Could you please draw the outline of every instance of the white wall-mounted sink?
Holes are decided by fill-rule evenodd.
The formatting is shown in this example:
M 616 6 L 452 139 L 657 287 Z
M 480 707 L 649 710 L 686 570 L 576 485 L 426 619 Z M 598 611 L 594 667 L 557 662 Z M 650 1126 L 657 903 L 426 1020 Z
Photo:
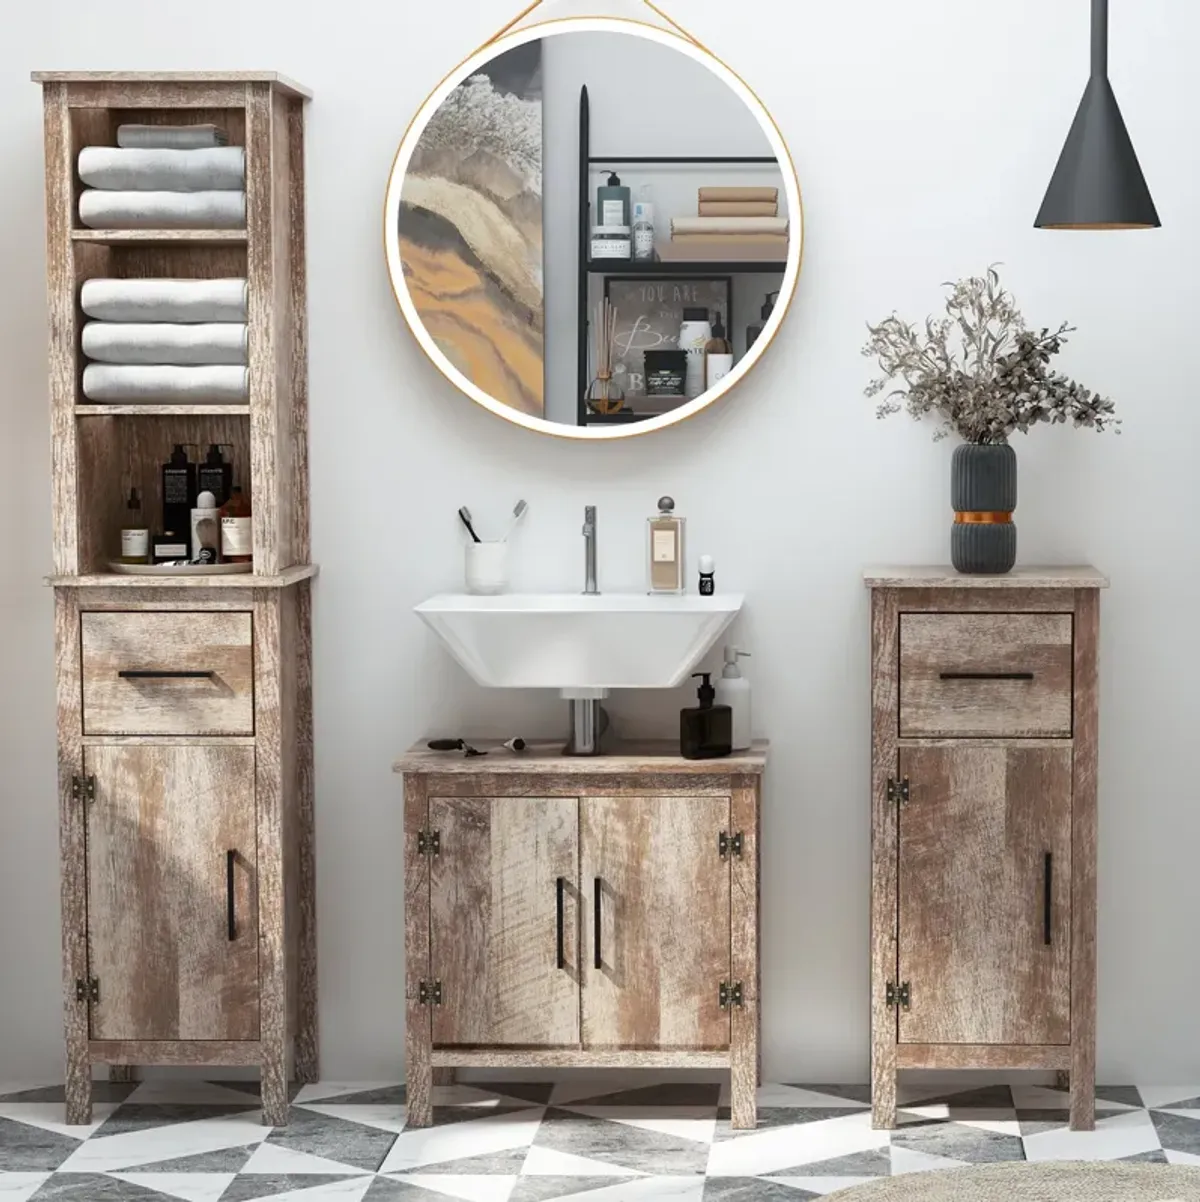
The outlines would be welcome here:
M 744 604 L 741 594 L 672 596 L 628 594 L 536 594 L 488 596 L 446 594 L 433 597 L 415 609 L 478 684 L 493 687 L 554 688 L 569 696 L 601 695 L 611 689 L 674 687 L 680 685 L 733 620 Z

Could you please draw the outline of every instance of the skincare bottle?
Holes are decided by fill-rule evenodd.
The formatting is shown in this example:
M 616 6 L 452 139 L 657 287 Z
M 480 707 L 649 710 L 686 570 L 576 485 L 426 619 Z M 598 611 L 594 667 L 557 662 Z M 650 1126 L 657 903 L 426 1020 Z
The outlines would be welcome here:
M 715 565 L 712 555 L 700 555 L 698 562 L 699 577 L 698 590 L 700 596 L 712 596 L 715 592 Z
M 726 334 L 719 312 L 714 319 L 712 336 L 705 345 L 704 360 L 706 390 L 711 388 L 732 370 L 733 364 L 732 346 Z
M 680 741 L 681 755 L 687 759 L 712 759 L 730 755 L 732 750 L 732 713 L 727 705 L 714 704 L 715 693 L 710 681 L 710 673 L 694 673 L 693 678 L 703 679 L 698 691 L 698 707 L 681 709 L 680 718 Z
M 597 224 L 603 226 L 629 226 L 631 209 L 630 200 L 630 189 L 622 184 L 616 172 L 610 171 L 606 184 L 599 187 L 597 191 Z
M 643 184 L 639 190 L 639 196 L 633 207 L 632 238 L 633 245 L 632 251 L 634 260 L 647 261 L 654 259 L 655 248 L 654 208 L 650 184 Z
M 779 294 L 777 290 L 767 294 L 766 300 L 760 311 L 760 322 L 748 325 L 746 335 L 746 347 L 747 353 L 761 334 L 766 323 L 770 317 Z
M 186 541 L 190 525 L 190 511 L 194 507 L 197 493 L 196 480 L 196 466 L 188 460 L 183 444 L 175 444 L 169 461 L 162 468 L 163 531 L 172 531 Z M 188 550 L 185 546 L 184 558 L 188 558 Z
M 705 389 L 705 348 L 712 336 L 712 328 L 708 319 L 708 310 L 703 307 L 684 307 L 678 347 L 687 354 L 684 394 L 690 400 L 701 395 Z
M 221 539 L 220 514 L 216 499 L 212 492 L 205 490 L 197 495 L 196 505 L 191 512 L 191 562 L 198 564 L 217 564 L 220 560 L 219 552 Z
M 184 562 L 188 561 L 188 544 L 184 535 L 168 530 L 161 534 L 156 534 L 152 541 L 152 562 L 155 564 Z
M 725 646 L 723 674 L 715 686 L 716 704 L 728 706 L 732 712 L 732 747 L 734 751 L 748 750 L 752 744 L 752 731 L 751 686 L 749 681 L 742 676 L 738 662 L 739 657 L 749 657 L 749 653 L 730 646 Z
M 233 485 L 229 499 L 219 510 L 221 530 L 220 552 L 221 562 L 238 563 L 252 562 L 252 517 L 251 502 L 239 485 Z
M 649 538 L 649 593 L 654 594 L 658 593 L 677 594 L 684 592 L 684 539 L 685 519 L 674 514 L 674 501 L 670 496 L 659 498 L 659 513 L 648 520 Z
M 198 466 L 197 479 L 197 488 L 200 493 L 207 492 L 212 493 L 217 507 L 222 506 L 231 494 L 233 465 L 222 456 L 222 444 L 210 444 L 205 460 Z
M 120 562 L 127 564 L 147 564 L 150 560 L 150 530 L 144 525 L 139 494 L 137 488 L 131 488 L 127 504 L 127 521 L 120 534 L 121 553 Z

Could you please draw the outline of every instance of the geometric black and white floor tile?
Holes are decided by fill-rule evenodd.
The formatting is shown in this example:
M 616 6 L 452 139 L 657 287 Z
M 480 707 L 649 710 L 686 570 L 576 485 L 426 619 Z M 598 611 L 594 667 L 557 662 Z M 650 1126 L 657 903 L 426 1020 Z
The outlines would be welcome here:
M 93 1124 L 84 1128 L 64 1125 L 62 1086 L 0 1085 L 0 1202 L 258 1202 L 446 1202 L 542 1202 L 565 1198 L 598 1202 L 787 1202 L 818 1197 L 874 1177 L 1006 1160 L 1114 1159 L 1200 1165 L 1200 1086 L 1099 1088 L 1097 1129 L 1087 1134 L 1067 1130 L 1067 1095 L 1041 1086 L 995 1086 L 952 1093 L 903 1089 L 896 1131 L 872 1131 L 866 1086 L 766 1085 L 759 1092 L 759 1126 L 753 1131 L 730 1130 L 727 1089 L 717 1084 L 657 1082 L 644 1075 L 587 1082 L 462 1085 L 435 1088 L 435 1123 L 431 1128 L 405 1130 L 402 1086 L 394 1083 L 318 1084 L 296 1091 L 288 1127 L 274 1130 L 261 1126 L 256 1084 L 248 1082 L 163 1082 L 97 1084 Z

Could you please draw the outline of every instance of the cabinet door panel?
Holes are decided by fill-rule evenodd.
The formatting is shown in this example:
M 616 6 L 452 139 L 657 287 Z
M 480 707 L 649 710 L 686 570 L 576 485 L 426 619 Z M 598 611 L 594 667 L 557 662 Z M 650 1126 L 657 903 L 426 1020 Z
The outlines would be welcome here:
M 962 743 L 901 750 L 900 773 L 910 779 L 910 798 L 899 813 L 899 978 L 912 984 L 912 1008 L 899 1012 L 901 1042 L 989 1044 L 1067 1044 L 1070 1039 L 1070 888 L 1072 763 L 1070 746 L 1012 746 Z
M 440 852 L 431 861 L 431 972 L 442 985 L 443 1003 L 433 1008 L 433 1042 L 442 1046 L 470 1045 L 573 1046 L 579 1044 L 578 905 L 578 801 L 573 798 L 430 798 L 430 826 L 440 832 Z M 562 968 L 558 963 L 558 880 L 562 880 Z
M 91 1038 L 109 1040 L 251 1040 L 259 1037 L 254 749 L 246 746 L 95 746 L 86 750 L 87 771 L 96 779 L 96 795 L 87 810 L 88 935 L 90 972 L 100 983 L 100 1001 L 91 1008 Z M 230 930 L 230 851 L 234 852 L 232 868 L 234 930 Z
M 580 801 L 580 881 L 589 917 L 586 925 L 582 1004 L 583 1042 L 589 1048 L 721 1049 L 730 1046 L 730 1015 L 718 1006 L 718 986 L 730 978 L 730 870 L 718 853 L 718 835 L 729 826 L 729 798 L 710 797 L 586 797 Z M 596 881 L 599 885 L 600 968 L 595 967 Z

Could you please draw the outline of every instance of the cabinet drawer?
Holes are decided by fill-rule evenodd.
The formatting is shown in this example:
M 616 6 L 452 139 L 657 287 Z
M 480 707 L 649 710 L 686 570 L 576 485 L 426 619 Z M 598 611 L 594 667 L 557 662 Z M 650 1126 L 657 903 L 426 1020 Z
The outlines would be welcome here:
M 92 612 L 81 615 L 83 703 L 84 734 L 250 735 L 254 733 L 252 623 L 250 612 Z
M 902 613 L 900 617 L 899 732 L 902 737 L 943 736 L 956 737 L 1070 737 L 1072 730 L 1073 622 L 1071 614 Z

